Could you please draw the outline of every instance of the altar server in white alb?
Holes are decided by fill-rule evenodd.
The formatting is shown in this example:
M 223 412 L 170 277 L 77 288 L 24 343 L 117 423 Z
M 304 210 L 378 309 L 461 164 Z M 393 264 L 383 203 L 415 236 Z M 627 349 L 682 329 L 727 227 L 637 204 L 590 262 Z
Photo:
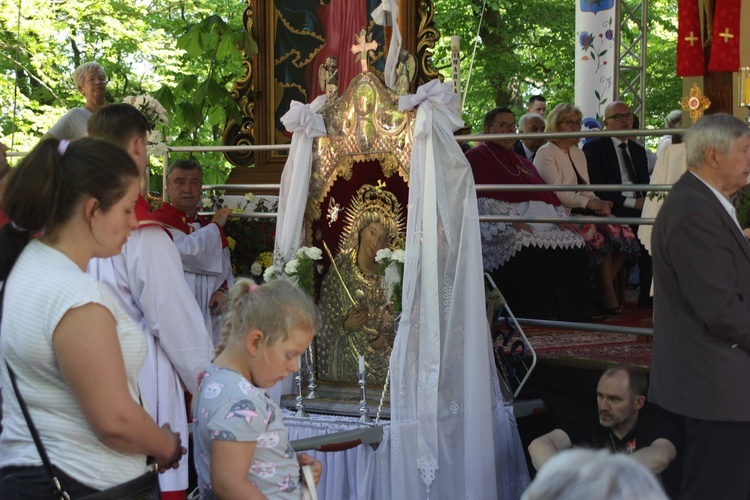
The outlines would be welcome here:
M 197 388 L 198 376 L 213 358 L 213 345 L 197 303 L 184 278 L 179 254 L 167 231 L 149 212 L 148 202 L 141 195 L 135 208 L 140 227 L 132 232 L 120 255 L 105 259 L 92 259 L 87 270 L 111 289 L 119 303 L 132 318 L 136 320 L 147 334 L 148 355 L 139 377 L 138 384 L 141 394 L 160 425 L 167 423 L 182 436 L 188 436 L 188 421 L 185 402 L 185 391 L 194 394 Z M 128 152 L 143 172 L 148 162 L 146 143 L 149 126 L 145 117 L 131 104 L 115 104 L 100 108 L 88 122 L 89 137 L 99 137 L 117 143 Z M 185 456 L 178 470 L 166 472 L 160 478 L 163 499 L 185 498 L 188 485 L 188 464 Z
M 202 191 L 203 175 L 201 165 L 195 160 L 182 159 L 173 163 L 167 171 L 167 182 L 166 191 L 169 201 L 163 203 L 152 215 L 167 226 L 179 251 L 183 266 L 186 281 L 192 290 L 204 316 L 206 325 L 213 337 L 215 344 L 220 339 L 221 329 L 221 321 L 227 290 L 234 283 L 227 240 L 223 229 L 231 210 L 226 208 L 218 209 L 211 219 L 200 215 L 197 211 Z

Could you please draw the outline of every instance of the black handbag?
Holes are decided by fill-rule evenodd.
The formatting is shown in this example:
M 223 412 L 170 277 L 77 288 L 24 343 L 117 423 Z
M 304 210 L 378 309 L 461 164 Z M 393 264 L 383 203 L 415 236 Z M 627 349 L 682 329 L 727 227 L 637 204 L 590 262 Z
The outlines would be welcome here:
M 149 459 L 148 472 L 124 483 L 102 490 L 80 496 L 73 500 L 81 499 L 90 500 L 159 500 L 161 495 L 157 467 L 155 461 Z M 57 499 L 64 500 L 71 500 L 71 496 L 66 492 L 66 488 L 86 491 L 92 489 L 60 472 L 56 473 L 52 465 L 23 398 L 19 391 L 14 373 L 6 359 L 5 363 L 8 370 L 13 389 L 38 451 L 43 463 L 43 467 L 50 477 L 52 492 Z M 2 307 L 4 296 L 4 285 L 0 290 L 0 324 L 2 321 Z M 63 478 L 62 482 L 58 477 Z

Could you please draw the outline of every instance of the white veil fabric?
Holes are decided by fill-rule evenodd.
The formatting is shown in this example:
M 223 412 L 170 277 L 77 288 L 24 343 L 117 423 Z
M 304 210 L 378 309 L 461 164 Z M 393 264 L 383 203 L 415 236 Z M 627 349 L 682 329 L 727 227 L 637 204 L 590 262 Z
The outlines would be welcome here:
M 411 162 L 403 292 L 403 311 L 391 359 L 391 450 L 392 498 L 518 499 L 530 480 L 512 409 L 502 400 L 485 312 L 481 249 L 476 192 L 471 169 L 453 134 L 463 123 L 456 113 L 458 97 L 452 92 L 451 84 L 435 80 L 418 88 L 417 94 L 400 97 L 400 110 L 417 107 Z
M 326 103 L 326 95 L 321 95 L 309 104 L 292 101 L 289 111 L 280 119 L 288 131 L 293 133 L 290 152 L 282 172 L 275 239 L 274 264 L 279 270 L 283 269 L 283 265 L 293 258 L 303 238 L 302 227 L 308 195 L 313 157 L 313 141 L 315 137 L 323 136 L 327 134 L 323 117 L 316 112 Z
M 398 22 L 398 15 L 399 11 L 398 4 L 398 0 L 382 0 L 382 3 L 370 14 L 375 23 L 382 26 L 386 26 L 386 12 L 391 12 L 392 28 L 392 32 L 390 45 L 385 64 L 384 73 L 385 83 L 390 89 L 395 90 L 397 78 L 396 71 L 400 50 L 402 46 L 402 37 Z

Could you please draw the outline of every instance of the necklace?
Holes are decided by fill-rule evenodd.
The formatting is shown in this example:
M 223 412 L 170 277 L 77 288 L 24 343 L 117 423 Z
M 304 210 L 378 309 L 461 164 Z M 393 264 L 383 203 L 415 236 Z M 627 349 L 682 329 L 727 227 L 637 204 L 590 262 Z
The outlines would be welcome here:
M 487 145 L 486 141 L 483 145 L 489 151 L 499 164 L 503 166 L 508 173 L 513 176 L 517 177 L 521 175 L 528 176 L 532 174 L 528 169 L 523 166 L 519 164 L 515 164 L 511 165 L 517 170 L 515 172 L 510 169 L 505 163 L 501 161 L 488 145 Z M 515 152 L 512 153 L 515 154 Z
M 357 261 L 358 252 L 353 252 L 352 259 L 352 263 L 355 270 L 360 279 L 361 280 L 367 283 L 372 283 L 380 277 L 379 271 L 376 269 L 373 273 L 368 273 L 362 269 L 360 267 Z

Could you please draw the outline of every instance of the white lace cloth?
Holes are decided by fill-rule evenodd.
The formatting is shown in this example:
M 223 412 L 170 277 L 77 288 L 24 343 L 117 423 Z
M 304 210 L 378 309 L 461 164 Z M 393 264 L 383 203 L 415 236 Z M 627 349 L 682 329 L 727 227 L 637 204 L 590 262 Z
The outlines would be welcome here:
M 318 497 L 322 500 L 378 500 L 390 497 L 390 426 L 384 425 L 383 440 L 376 451 L 370 445 L 362 445 L 344 451 L 332 452 L 304 451 L 323 462 L 323 473 L 317 488 Z M 366 425 L 357 422 L 357 418 L 329 415 L 312 415 L 308 418 L 295 417 L 293 412 L 285 410 L 283 414 L 284 422 L 289 431 L 290 441 L 361 428 Z
M 528 224 L 534 229 L 531 233 L 524 231 L 516 230 L 511 224 L 502 222 L 481 222 L 480 227 L 484 270 L 490 272 L 505 264 L 519 251 L 524 247 L 535 246 L 542 248 L 585 248 L 585 242 L 582 236 L 567 230 L 561 230 L 557 224 L 547 223 L 536 223 Z M 556 207 L 540 201 L 534 201 L 519 203 L 511 203 L 491 198 L 479 198 L 478 203 L 479 215 L 566 217 L 570 214 L 561 206 Z
M 475 187 L 471 168 L 452 134 L 463 124 L 456 112 L 457 97 L 449 84 L 435 80 L 418 88 L 416 95 L 401 96 L 400 109 L 417 108 L 413 137 L 403 294 L 403 312 L 391 359 L 391 498 L 426 499 L 518 499 L 528 482 L 528 473 L 511 408 L 503 403 L 492 353 L 489 330 L 484 311 L 482 259 Z

